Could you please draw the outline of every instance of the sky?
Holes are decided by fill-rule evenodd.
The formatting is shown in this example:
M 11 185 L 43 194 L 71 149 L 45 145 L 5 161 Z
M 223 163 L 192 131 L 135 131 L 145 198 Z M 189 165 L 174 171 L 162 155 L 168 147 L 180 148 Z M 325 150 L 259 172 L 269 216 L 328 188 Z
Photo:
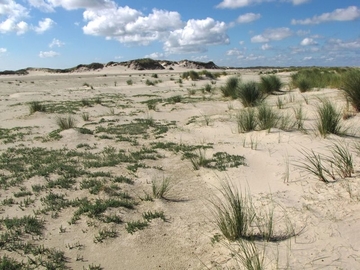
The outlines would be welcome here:
M 212 61 L 221 66 L 241 67 L 262 66 L 360 66 L 360 0 L 150 0 L 0 0 L 0 70 L 13 70 L 30 67 L 65 68 L 73 67 L 79 64 L 89 64 L 95 62 L 106 63 L 112 61 L 118 62 L 147 57 L 154 59 L 179 61 L 184 59 L 207 62 Z

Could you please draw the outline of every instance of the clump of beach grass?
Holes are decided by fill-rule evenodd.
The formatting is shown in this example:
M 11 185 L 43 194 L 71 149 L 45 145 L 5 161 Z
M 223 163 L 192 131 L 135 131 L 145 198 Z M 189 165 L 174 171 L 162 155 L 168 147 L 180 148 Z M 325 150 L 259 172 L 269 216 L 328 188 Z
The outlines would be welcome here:
M 240 77 L 232 76 L 227 79 L 225 86 L 222 86 L 220 89 L 224 97 L 231 97 L 232 99 L 236 99 L 237 97 L 237 93 L 240 82 Z
M 342 89 L 344 92 L 345 96 L 350 103 L 356 111 L 356 112 L 360 112 L 360 70 L 358 70 L 352 69 L 345 74 L 343 78 L 343 84 Z
M 341 123 L 341 114 L 336 108 L 329 100 L 325 99 L 317 106 L 317 111 L 318 119 L 316 125 L 317 129 L 319 132 L 321 136 L 325 137 L 329 134 L 342 135 L 344 135 L 346 131 L 343 127 Z
M 256 113 L 254 109 L 252 108 L 248 108 L 241 110 L 237 113 L 236 118 L 238 130 L 239 133 L 247 132 L 255 130 L 257 126 Z
M 262 130 L 269 130 L 273 127 L 275 127 L 278 121 L 278 116 L 274 110 L 269 106 L 265 104 L 263 104 L 257 108 L 257 111 L 258 125 L 261 131 Z
M 254 107 L 260 104 L 265 98 L 266 97 L 260 89 L 259 84 L 256 82 L 252 81 L 241 84 L 238 88 L 237 92 L 237 96 L 244 107 Z
M 71 129 L 72 128 L 76 127 L 76 120 L 72 115 L 69 115 L 65 116 L 57 116 L 56 119 L 56 123 L 61 130 Z
M 30 114 L 32 114 L 36 112 L 46 112 L 46 106 L 42 104 L 38 101 L 34 101 L 30 102 L 29 106 Z
M 151 185 L 152 183 L 152 194 L 154 198 L 163 199 L 167 199 L 166 197 L 173 186 L 171 184 L 171 179 L 168 177 L 163 177 L 161 180 L 157 179 L 152 180 Z
M 274 92 L 278 92 L 280 91 L 283 84 L 280 79 L 280 78 L 275 75 L 269 75 L 265 76 L 261 76 L 260 80 L 260 87 L 263 93 L 268 95 L 274 93 Z

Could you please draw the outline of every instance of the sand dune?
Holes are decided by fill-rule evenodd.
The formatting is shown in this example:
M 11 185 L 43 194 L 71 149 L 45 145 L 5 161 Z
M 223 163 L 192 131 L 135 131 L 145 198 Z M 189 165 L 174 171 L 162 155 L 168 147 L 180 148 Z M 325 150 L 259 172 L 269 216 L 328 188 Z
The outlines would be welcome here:
M 236 253 L 241 247 L 224 239 L 216 225 L 211 201 L 220 194 L 221 182 L 226 180 L 239 189 L 249 193 L 258 212 L 275 207 L 275 231 L 291 224 L 296 236 L 277 242 L 255 241 L 259 253 L 265 252 L 265 269 L 358 269 L 360 265 L 360 215 L 359 148 L 359 115 L 341 121 L 351 136 L 330 135 L 323 139 L 316 130 L 316 106 L 321 102 L 319 98 L 329 98 L 342 112 L 347 104 L 339 89 L 321 89 L 303 93 L 285 86 L 281 95 L 271 95 L 265 100 L 279 115 L 293 117 L 294 109 L 302 107 L 305 118 L 303 130 L 274 128 L 243 133 L 238 132 L 236 116 L 243 107 L 240 101 L 222 97 L 220 88 L 230 76 L 239 75 L 243 81 L 259 80 L 258 70 L 226 70 L 227 74 L 212 80 L 204 78 L 197 81 L 179 79 L 185 68 L 177 67 L 172 70 L 140 71 L 130 70 L 123 66 L 109 66 L 101 70 L 64 74 L 54 74 L 32 69 L 26 76 L 9 75 L 0 77 L 0 110 L 1 114 L 0 139 L 0 213 L 3 220 L 0 224 L 1 239 L 10 231 L 4 220 L 31 216 L 44 223 L 40 234 L 24 232 L 16 242 L 28 243 L 36 247 L 43 246 L 49 250 L 40 255 L 33 251 L 27 253 L 10 240 L 0 240 L 1 254 L 27 264 L 30 257 L 33 261 L 32 267 L 44 268 L 45 262 L 55 262 L 51 248 L 64 252 L 64 265 L 72 269 L 100 269 L 91 267 L 100 266 L 105 269 L 242 269 Z M 329 156 L 334 143 L 347 146 L 354 159 L 355 169 L 352 177 L 339 177 L 327 184 L 297 166 L 304 160 L 303 150 Z M 209 159 L 221 151 L 235 157 L 244 156 L 246 164 L 223 170 L 201 167 L 196 171 L 186 154 L 202 154 Z M 143 213 L 164 213 L 165 219 L 153 218 L 144 229 L 128 233 L 129 224 L 134 221 L 145 222 Z M 100 213 L 92 213 L 89 207 L 110 200 L 131 201 L 132 207 L 110 206 Z M 165 199 L 153 197 L 152 182 L 160 183 L 169 178 L 171 188 Z M 76 121 L 75 128 L 60 131 L 56 120 L 70 114 Z M 46 107 L 46 112 L 29 113 L 29 102 L 38 101 Z M 290 81 L 290 72 L 277 74 L 286 83 Z M 46 198 L 55 194 L 61 196 L 50 205 Z M 213 87 L 210 93 L 201 90 L 207 83 Z M 152 86 L 146 85 L 146 80 L 158 82 Z M 279 110 L 277 103 L 280 98 L 284 107 Z M 79 199 L 88 199 L 87 206 Z M 123 179 L 132 179 L 131 185 Z M 199 150 L 189 147 L 198 146 Z

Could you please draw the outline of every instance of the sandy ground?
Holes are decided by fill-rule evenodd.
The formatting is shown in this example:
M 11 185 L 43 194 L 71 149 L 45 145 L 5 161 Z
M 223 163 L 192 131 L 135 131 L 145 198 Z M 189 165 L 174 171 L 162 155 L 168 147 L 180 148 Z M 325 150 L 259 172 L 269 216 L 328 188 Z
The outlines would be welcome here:
M 286 240 L 274 243 L 258 243 L 259 250 L 265 249 L 265 269 L 360 269 L 360 209 L 359 154 L 353 145 L 359 139 L 355 136 L 340 137 L 333 135 L 323 138 L 315 131 L 316 109 L 320 97 L 327 97 L 343 111 L 346 105 L 340 91 L 336 89 L 322 89 L 302 94 L 296 89 L 290 89 L 285 85 L 283 95 L 267 97 L 266 102 L 281 114 L 293 115 L 293 109 L 302 106 L 305 114 L 305 132 L 296 130 L 286 131 L 274 128 L 269 131 L 237 132 L 236 114 L 243 107 L 239 101 L 223 98 L 219 89 L 231 74 L 241 74 L 242 81 L 259 80 L 258 71 L 227 71 L 229 75 L 218 78 L 211 94 L 199 90 L 211 80 L 177 82 L 183 70 L 177 67 L 172 71 L 141 71 L 127 70 L 122 67 L 110 67 L 101 71 L 66 74 L 50 74 L 34 71 L 26 76 L 0 76 L 0 128 L 32 127 L 31 133 L 12 142 L 0 141 L 0 154 L 12 147 L 43 147 L 49 149 L 76 149 L 79 144 L 87 144 L 92 147 L 91 152 L 97 154 L 109 146 L 127 151 L 134 151 L 153 142 L 171 142 L 189 145 L 213 145 L 205 153 L 208 158 L 217 151 L 245 157 L 246 165 L 221 171 L 208 168 L 193 169 L 191 162 L 179 153 L 158 149 L 163 158 L 143 161 L 151 168 L 140 168 L 133 174 L 124 166 L 104 167 L 97 170 L 130 177 L 135 180 L 133 185 L 122 186 L 138 203 L 134 210 L 114 209 L 125 221 L 121 224 L 105 224 L 84 216 L 74 224 L 68 224 L 75 210 L 71 207 L 61 210 L 57 219 L 48 214 L 37 214 L 38 218 L 45 219 L 45 232 L 35 243 L 63 250 L 67 259 L 67 266 L 72 269 L 82 269 L 92 265 L 100 265 L 104 269 L 229 269 L 242 267 L 226 243 L 225 238 L 218 242 L 211 240 L 220 232 L 214 222 L 210 200 L 219 194 L 220 183 L 225 179 L 241 190 L 248 190 L 257 209 L 266 208 L 270 201 L 276 202 L 276 211 L 285 214 L 298 235 Z M 29 113 L 29 102 L 36 101 L 49 104 L 99 98 L 102 104 L 94 104 L 90 107 L 82 106 L 75 112 L 76 126 L 95 130 L 101 119 L 114 120 L 116 124 L 129 123 L 137 118 L 150 119 L 164 123 L 175 122 L 166 133 L 159 137 L 152 135 L 138 138 L 138 146 L 126 141 L 117 142 L 113 139 L 103 139 L 95 135 L 82 134 L 76 129 L 61 131 L 59 140 L 41 140 L 57 129 L 56 118 L 60 113 L 43 112 Z M 352 177 L 325 184 L 295 165 L 303 159 L 301 151 L 312 150 L 318 153 L 329 154 L 329 147 L 336 142 L 347 144 L 354 158 L 355 172 Z M 0 205 L 1 217 L 20 217 L 33 214 L 34 210 L 42 208 L 41 199 L 52 190 L 46 189 L 28 196 L 34 201 L 28 207 L 21 207 L 20 202 L 25 199 L 12 195 L 24 189 L 31 191 L 34 184 L 46 185 L 44 177 L 33 177 L 18 185 L 0 189 L 0 202 L 12 197 L 16 202 L 12 205 Z M 143 201 L 139 199 L 146 192 L 151 194 L 151 180 L 170 178 L 173 186 L 166 200 Z M 166 221 L 154 218 L 145 229 L 131 234 L 126 231 L 126 222 L 140 219 L 143 212 L 156 210 L 165 212 Z M 75 186 L 69 189 L 54 188 L 53 192 L 62 192 L 69 198 L 88 196 L 93 200 L 107 196 L 102 192 L 92 196 Z M 168 98 L 181 94 L 183 102 L 172 104 L 164 102 L 157 103 L 156 110 L 149 110 L 144 101 L 155 98 Z M 94 237 L 101 228 L 113 228 L 117 233 L 117 237 L 105 239 L 102 243 L 94 243 Z M 352 135 L 360 134 L 360 114 L 342 122 Z M 26 255 L 1 249 L 2 254 L 26 261 Z M 153 86 L 147 86 L 145 82 L 155 72 L 161 82 Z M 87 112 L 93 125 L 89 125 L 81 116 L 83 112 Z M 284 83 L 289 81 L 289 73 L 279 73 Z M 284 102 L 284 108 L 279 110 L 276 106 L 278 97 Z M 8 174 L 7 169 L 0 169 L 0 175 Z M 275 222 L 284 223 L 284 217 Z M 131 78 L 133 85 L 126 84 Z M 191 98 L 189 102 L 184 102 L 185 98 Z M 64 232 L 59 232 L 59 228 L 64 228 Z M 6 229 L 0 226 L 0 232 Z

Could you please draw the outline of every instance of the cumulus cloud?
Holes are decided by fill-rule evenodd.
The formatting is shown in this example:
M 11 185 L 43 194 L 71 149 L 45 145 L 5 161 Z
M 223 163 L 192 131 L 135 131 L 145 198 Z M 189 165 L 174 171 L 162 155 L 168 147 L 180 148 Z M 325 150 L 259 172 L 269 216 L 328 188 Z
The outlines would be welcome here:
M 312 60 L 314 58 L 311 56 L 307 56 L 303 58 L 303 60 L 308 61 L 308 60 Z
M 43 21 L 39 21 L 38 26 L 34 28 L 35 32 L 38 32 L 36 33 L 41 34 L 45 32 L 46 31 L 47 31 L 52 28 L 55 23 L 52 19 L 48 18 L 45 18 Z
M 0 18 L 5 17 L 6 20 L 0 21 L 0 33 L 16 32 L 19 35 L 24 34 L 29 28 L 27 23 L 22 20 L 28 17 L 28 10 L 23 6 L 17 3 L 13 0 L 0 0 Z
M 344 41 L 340 39 L 330 39 L 326 47 L 329 50 L 338 50 L 342 49 L 351 50 L 360 50 L 360 39 L 358 39 L 350 41 Z
M 43 0 L 27 0 L 30 6 L 34 7 L 42 11 L 47 12 L 53 12 L 55 11 L 52 5 L 48 3 Z
M 47 0 L 47 1 L 51 6 L 56 7 L 61 7 L 67 10 L 82 9 L 98 9 L 109 8 L 113 8 L 117 5 L 113 2 L 115 1 L 107 0 Z
M 8 52 L 7 51 L 7 49 L 5 48 L 0 48 L 0 54 Z
M 267 44 L 262 45 L 261 48 L 263 50 L 268 50 L 272 47 L 266 43 Z
M 266 29 L 263 34 L 259 35 L 257 35 L 251 38 L 251 42 L 256 43 L 265 43 L 271 41 L 278 41 L 284 39 L 293 35 L 293 33 L 289 28 L 283 27 L 282 28 Z
M 318 24 L 330 21 L 351 21 L 360 18 L 360 10 L 358 7 L 354 6 L 350 6 L 350 7 L 343 9 L 337 9 L 330 13 L 324 13 L 318 16 L 316 16 L 302 20 L 296 20 L 294 19 L 290 22 L 294 25 L 299 24 L 301 25 Z
M 318 44 L 314 39 L 310 38 L 305 38 L 301 41 L 300 45 L 305 46 L 313 45 L 317 45 Z
M 188 53 L 203 52 L 207 51 L 206 47 L 210 45 L 229 44 L 229 38 L 226 33 L 227 27 L 225 23 L 217 21 L 211 18 L 207 18 L 203 20 L 195 20 L 193 19 L 188 21 L 184 28 L 171 31 L 170 35 L 167 39 L 164 44 L 164 50 L 170 53 L 177 53 L 186 52 Z
M 59 40 L 55 38 L 54 38 L 50 44 L 49 45 L 50 48 L 57 47 L 61 47 L 66 44 L 64 43 Z
M 255 4 L 258 4 L 264 2 L 268 2 L 273 1 L 275 0 L 223 0 L 223 1 L 215 7 L 224 9 L 227 8 L 234 9 L 244 7 Z
M 177 29 L 183 25 L 183 23 L 180 18 L 180 14 L 176 12 L 172 12 L 154 9 L 151 14 L 145 16 L 140 12 L 134 9 L 127 7 L 119 7 L 115 8 L 98 10 L 86 10 L 84 13 L 84 19 L 89 22 L 83 28 L 84 33 L 86 34 L 98 36 L 104 36 L 108 39 L 115 39 L 123 43 L 135 43 L 145 45 L 153 41 L 163 39 L 168 35 L 169 31 Z
M 155 52 L 148 55 L 145 55 L 145 58 L 149 58 L 156 59 L 163 58 L 165 55 L 163 53 Z
M 60 55 L 60 54 L 54 51 L 40 51 L 39 56 L 41 58 L 50 58 L 55 57 Z
M 233 49 L 231 49 L 226 52 L 226 55 L 229 56 L 237 56 L 242 54 L 242 53 L 239 49 L 235 48 Z
M 261 14 L 249 13 L 245 13 L 247 14 L 240 15 L 237 20 L 237 22 L 242 24 L 244 23 L 248 23 L 252 22 L 261 18 Z

